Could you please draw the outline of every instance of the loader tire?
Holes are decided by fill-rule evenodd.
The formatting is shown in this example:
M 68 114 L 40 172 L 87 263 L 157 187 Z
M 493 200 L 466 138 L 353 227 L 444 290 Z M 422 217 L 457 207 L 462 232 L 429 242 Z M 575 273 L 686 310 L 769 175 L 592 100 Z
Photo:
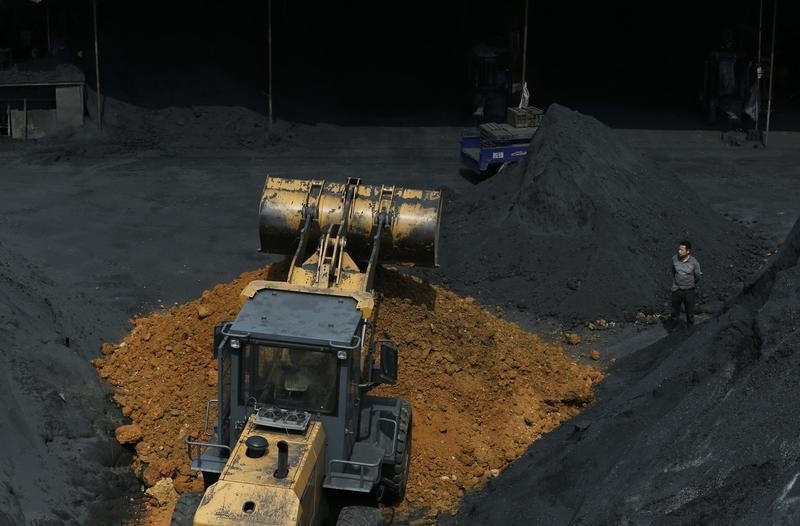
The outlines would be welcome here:
M 195 512 L 201 501 L 203 494 L 202 492 L 189 492 L 181 495 L 175 506 L 170 524 L 170 526 L 192 526 Z
M 412 443 L 412 408 L 410 403 L 402 400 L 398 423 L 398 428 L 394 460 L 394 464 L 384 465 L 383 470 L 382 484 L 383 488 L 382 502 L 391 505 L 398 504 L 404 500 L 406 491 Z
M 341 509 L 336 522 L 336 526 L 379 526 L 383 523 L 380 512 L 377 508 L 365 506 L 348 506 Z

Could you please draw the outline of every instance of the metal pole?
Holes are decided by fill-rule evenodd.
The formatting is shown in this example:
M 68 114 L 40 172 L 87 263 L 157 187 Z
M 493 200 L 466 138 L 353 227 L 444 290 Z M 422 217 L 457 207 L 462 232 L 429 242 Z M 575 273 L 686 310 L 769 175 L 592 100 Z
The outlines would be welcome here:
M 766 120 L 766 127 L 764 139 L 764 146 L 767 146 L 770 123 L 772 99 L 773 80 L 775 73 L 775 65 L 774 61 L 776 32 L 777 24 L 777 10 L 778 0 L 774 0 L 772 38 L 770 65 L 770 75 L 768 93 L 768 104 Z
M 28 121 L 27 102 L 27 98 L 24 98 L 23 103 L 23 111 L 24 115 L 23 120 L 23 140 L 27 142 L 28 130 Z
M 99 47 L 98 42 L 97 19 L 97 13 L 96 0 L 92 0 L 93 10 L 94 43 L 95 55 L 96 82 L 97 114 L 97 119 L 98 129 L 102 129 L 101 100 L 100 78 L 99 67 Z
M 49 4 L 46 8 L 46 25 L 47 41 L 47 45 L 48 55 L 50 55 L 52 51 L 51 50 L 51 34 L 50 19 Z
M 523 42 L 522 65 L 522 75 L 521 80 L 523 89 L 526 81 L 527 52 L 528 21 L 529 0 L 524 0 L 525 2 L 524 28 L 523 35 Z
M 271 10 L 272 0 L 268 0 L 268 100 L 269 122 L 270 129 L 272 128 L 273 122 L 272 84 L 272 8 Z
M 758 96 L 756 113 L 755 124 L 755 129 L 759 131 L 759 125 L 761 106 L 761 79 L 763 70 L 761 62 L 762 58 L 762 38 L 763 16 L 763 0 L 759 0 L 759 17 L 758 40 L 758 54 L 756 75 L 758 75 L 756 79 Z

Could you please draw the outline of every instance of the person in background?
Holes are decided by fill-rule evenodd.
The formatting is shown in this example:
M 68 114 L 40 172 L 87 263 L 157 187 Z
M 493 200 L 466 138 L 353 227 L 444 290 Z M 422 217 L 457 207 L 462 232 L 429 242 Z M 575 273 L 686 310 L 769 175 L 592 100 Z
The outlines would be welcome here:
M 694 323 L 695 291 L 702 275 L 698 260 L 691 255 L 692 247 L 689 241 L 684 240 L 679 243 L 677 255 L 673 255 L 671 268 L 673 279 L 671 290 L 671 301 L 672 305 L 671 320 L 674 326 L 678 324 L 682 305 L 685 310 L 687 325 L 691 327 Z

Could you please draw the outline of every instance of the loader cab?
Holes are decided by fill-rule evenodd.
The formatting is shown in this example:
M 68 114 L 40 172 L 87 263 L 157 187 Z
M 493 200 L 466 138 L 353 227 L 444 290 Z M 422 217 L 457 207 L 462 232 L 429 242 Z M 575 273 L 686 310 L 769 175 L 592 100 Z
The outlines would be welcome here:
M 360 434 L 360 423 L 367 390 L 376 383 L 394 383 L 397 373 L 397 351 L 391 342 L 379 342 L 373 356 L 365 342 L 368 334 L 366 322 L 353 297 L 264 289 L 247 301 L 235 320 L 216 327 L 214 349 L 218 362 L 218 388 L 216 425 L 202 454 L 193 460 L 193 468 L 202 471 L 207 484 L 213 483 L 224 468 L 228 453 L 236 443 L 249 418 L 254 415 L 260 425 L 302 435 L 312 420 L 321 422 L 325 430 L 325 458 L 349 463 Z
M 230 417 L 234 432 L 229 440 L 236 440 L 235 431 L 243 425 L 250 413 L 269 408 L 297 413 L 296 418 L 322 420 L 328 436 L 345 436 L 344 430 L 354 420 L 355 385 L 360 382 L 359 364 L 365 323 L 354 299 L 350 297 L 267 289 L 259 292 L 246 303 L 235 320 L 221 331 L 227 341 L 223 351 L 231 352 L 231 392 L 221 394 L 221 400 L 232 399 Z M 345 450 L 347 443 L 328 445 L 332 453 Z

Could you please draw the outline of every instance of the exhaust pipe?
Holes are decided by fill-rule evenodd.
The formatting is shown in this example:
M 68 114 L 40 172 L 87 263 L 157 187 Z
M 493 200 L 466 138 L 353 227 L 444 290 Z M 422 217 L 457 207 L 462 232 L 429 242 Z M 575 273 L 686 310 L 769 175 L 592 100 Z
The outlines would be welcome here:
M 284 441 L 280 441 L 277 443 L 278 453 L 278 466 L 274 473 L 274 477 L 278 479 L 283 479 L 287 477 L 288 473 L 288 443 Z

